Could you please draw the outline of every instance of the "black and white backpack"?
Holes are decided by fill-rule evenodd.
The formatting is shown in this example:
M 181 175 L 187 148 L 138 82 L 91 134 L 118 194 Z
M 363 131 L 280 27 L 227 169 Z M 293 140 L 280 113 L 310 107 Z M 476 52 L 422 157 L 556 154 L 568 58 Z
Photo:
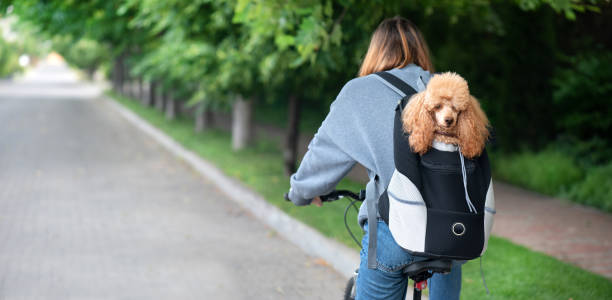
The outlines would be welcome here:
M 381 195 L 378 202 L 378 212 L 389 228 L 396 243 L 411 254 L 434 258 L 468 260 L 479 257 L 485 252 L 492 227 L 495 207 L 489 160 L 485 149 L 480 156 L 472 159 L 464 158 L 457 146 L 435 141 L 432 148 L 422 156 L 411 151 L 408 139 L 408 134 L 404 132 L 401 119 L 402 111 L 415 91 L 412 87 L 388 72 L 375 73 L 389 84 L 402 91 L 405 95 L 398 104 L 395 114 L 394 133 L 394 151 L 395 169 L 387 189 Z

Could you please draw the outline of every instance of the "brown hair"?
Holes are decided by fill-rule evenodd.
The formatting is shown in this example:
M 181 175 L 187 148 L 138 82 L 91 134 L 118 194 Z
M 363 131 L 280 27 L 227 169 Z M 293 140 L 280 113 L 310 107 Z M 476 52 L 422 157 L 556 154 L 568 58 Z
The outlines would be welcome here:
M 402 17 L 397 16 L 395 17 L 386 19 L 381 22 L 373 34 L 369 47 L 360 69 L 359 76 L 363 76 L 377 72 L 397 68 L 401 68 L 411 63 L 413 63 L 428 71 L 433 72 L 433 67 L 430 58 L 428 47 L 421 33 L 413 23 Z

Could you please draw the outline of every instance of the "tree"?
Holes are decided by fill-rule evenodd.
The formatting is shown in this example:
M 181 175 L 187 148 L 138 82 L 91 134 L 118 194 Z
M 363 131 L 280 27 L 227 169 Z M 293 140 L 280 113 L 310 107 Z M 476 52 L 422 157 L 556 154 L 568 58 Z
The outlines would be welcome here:
M 553 95 L 550 78 L 559 71 L 557 65 L 566 65 L 564 55 L 575 56 L 576 48 L 584 49 L 587 42 L 559 38 L 571 22 L 584 23 L 583 15 L 610 9 L 606 1 L 548 0 L 516 0 L 511 2 L 454 0 L 399 1 L 329 0 L 254 1 L 238 0 L 211 1 L 207 0 L 137 0 L 93 1 L 47 0 L 0 1 L 0 10 L 12 4 L 17 15 L 33 24 L 46 36 L 65 37 L 68 45 L 87 46 L 92 40 L 109 50 L 114 67 L 113 80 L 116 90 L 122 91 L 126 76 L 149 83 L 171 99 L 186 101 L 188 105 L 198 105 L 199 129 L 203 126 L 203 115 L 212 108 L 226 108 L 236 102 L 235 112 L 246 106 L 245 118 L 241 132 L 248 132 L 254 101 L 288 104 L 288 121 L 285 151 L 285 167 L 288 174 L 295 170 L 297 139 L 299 132 L 300 107 L 323 107 L 331 102 L 343 84 L 356 75 L 360 61 L 367 48 L 369 35 L 383 18 L 398 15 L 406 16 L 419 26 L 427 38 L 437 69 L 457 71 L 466 77 L 474 94 L 479 97 L 493 124 L 505 124 L 496 127 L 500 144 L 509 149 L 514 147 L 516 135 L 523 136 L 529 145 L 536 146 L 550 142 L 559 128 L 552 120 L 555 115 L 546 111 Z M 96 65 L 99 61 L 84 55 L 73 55 L 91 62 L 78 65 Z M 582 30 L 578 36 L 597 36 Z M 68 51 L 64 51 L 69 60 L 77 64 Z M 251 134 L 244 134 L 240 140 L 246 141 Z

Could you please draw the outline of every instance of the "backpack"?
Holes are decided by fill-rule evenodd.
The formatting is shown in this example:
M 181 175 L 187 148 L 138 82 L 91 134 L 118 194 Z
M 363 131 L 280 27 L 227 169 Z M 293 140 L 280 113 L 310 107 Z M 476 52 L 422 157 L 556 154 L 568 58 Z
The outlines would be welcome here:
M 433 147 L 421 156 L 411 150 L 408 139 L 409 134 L 404 132 L 401 119 L 402 111 L 412 96 L 416 91 L 402 80 L 387 72 L 379 72 L 375 74 L 389 85 L 403 92 L 405 96 L 398 102 L 395 112 L 393 140 L 395 169 L 389 184 L 378 200 L 378 211 L 381 217 L 388 226 L 396 243 L 405 250 L 416 256 L 444 259 L 469 260 L 479 257 L 485 252 L 491 230 L 495 208 L 490 166 L 486 148 L 479 156 L 472 159 L 464 158 L 457 146 L 438 142 L 439 147 L 447 147 L 444 152 Z

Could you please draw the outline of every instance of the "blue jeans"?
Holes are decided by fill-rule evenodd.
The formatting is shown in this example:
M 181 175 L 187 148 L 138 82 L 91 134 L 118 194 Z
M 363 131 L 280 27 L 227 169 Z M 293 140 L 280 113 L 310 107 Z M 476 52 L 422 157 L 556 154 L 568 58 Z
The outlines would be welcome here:
M 384 299 L 388 300 L 393 299 L 401 300 L 405 299 L 407 288 L 407 277 L 401 272 L 405 267 L 414 261 L 424 259 L 420 257 L 413 256 L 401 248 L 394 240 L 386 223 L 382 221 L 378 221 L 377 246 L 377 269 L 368 269 L 367 262 L 368 236 L 369 237 L 367 221 L 365 227 L 365 234 L 362 240 L 361 260 L 356 285 L 356 300 Z M 447 275 L 436 274 L 428 281 L 429 295 L 429 300 L 450 300 L 459 299 L 461 287 L 461 263 L 457 262 L 453 264 L 452 271 Z

